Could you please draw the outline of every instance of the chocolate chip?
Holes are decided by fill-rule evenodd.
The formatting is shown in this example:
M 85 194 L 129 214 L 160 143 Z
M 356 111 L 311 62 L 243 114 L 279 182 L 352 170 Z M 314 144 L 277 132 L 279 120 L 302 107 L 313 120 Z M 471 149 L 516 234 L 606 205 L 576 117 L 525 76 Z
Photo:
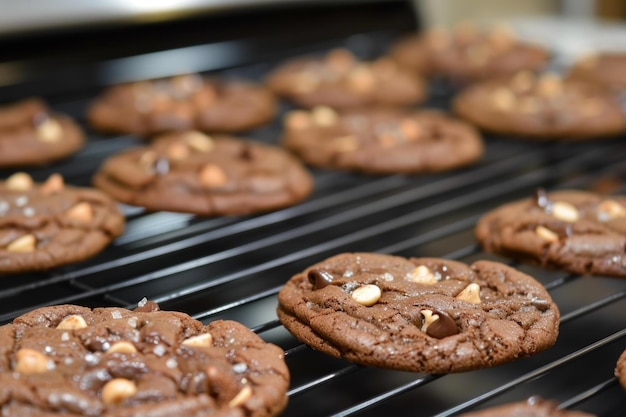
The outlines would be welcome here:
M 314 290 L 318 290 L 323 288 L 331 284 L 334 278 L 329 272 L 323 271 L 313 269 L 308 272 L 308 279 L 313 285 Z
M 458 328 L 453 320 L 445 313 L 441 312 L 437 310 L 431 310 L 432 314 L 429 316 L 433 318 L 437 315 L 439 317 L 429 322 L 425 330 L 428 335 L 435 338 L 440 339 L 460 333 L 459 332 Z M 424 318 L 428 320 L 428 316 Z
M 251 147 L 249 145 L 245 144 L 246 145 L 242 146 L 240 153 L 240 155 L 239 155 L 242 160 L 251 161 L 253 158 Z

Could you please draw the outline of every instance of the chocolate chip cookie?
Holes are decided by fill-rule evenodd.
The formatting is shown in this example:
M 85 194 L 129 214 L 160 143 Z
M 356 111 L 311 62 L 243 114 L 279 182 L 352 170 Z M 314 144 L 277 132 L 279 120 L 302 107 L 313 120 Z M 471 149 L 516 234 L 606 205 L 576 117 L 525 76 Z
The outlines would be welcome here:
M 569 78 L 578 79 L 599 84 L 611 88 L 622 90 L 626 87 L 626 53 L 612 52 L 606 52 L 595 54 L 587 55 L 576 61 L 570 70 L 568 76 Z
M 312 177 L 299 161 L 281 148 L 226 136 L 211 137 L 196 131 L 168 133 L 156 138 L 150 145 L 132 149 L 110 157 L 95 175 L 94 184 L 121 202 L 146 208 L 151 211 L 162 210 L 185 212 L 208 216 L 215 215 L 236 215 L 275 209 L 295 204 L 309 195 L 313 187 Z
M 411 74 L 400 68 L 391 60 L 384 58 L 369 62 L 357 59 L 352 53 L 345 49 L 336 49 L 321 57 L 303 57 L 286 62 L 270 74 L 267 79 L 268 86 L 277 94 L 305 107 L 321 106 L 322 105 L 340 109 L 371 106 L 405 106 L 422 102 L 426 97 L 426 87 L 420 76 Z
M 63 265 L 81 261 L 98 253 L 124 231 L 124 218 L 115 201 L 100 191 L 89 188 L 82 188 L 65 185 L 62 177 L 58 174 L 53 174 L 43 183 L 35 183 L 27 173 L 16 173 L 0 183 L 0 274 L 28 272 L 48 269 Z
M 616 368 L 615 371 L 615 375 L 618 379 L 622 387 L 626 390 L 626 351 L 624 351 L 620 356 L 617 362 Z
M 487 251 L 493 252 L 522 261 L 581 274 L 604 275 L 626 277 L 626 197 L 606 196 L 584 191 L 569 190 L 547 193 L 540 188 L 533 197 L 506 204 L 488 213 L 479 220 L 475 230 L 476 237 Z
M 29 166 L 46 165 L 74 154 L 84 145 L 84 136 L 81 130 L 73 120 L 67 116 L 52 112 L 41 99 L 31 98 L 16 103 L 0 107 L 0 168 L 11 168 Z
M 289 382 L 289 374 L 280 348 L 264 341 L 244 326 L 234 321 L 216 321 L 205 325 L 183 313 L 158 310 L 157 304 L 143 300 L 134 311 L 114 307 L 93 309 L 72 305 L 63 305 L 40 308 L 17 318 L 10 324 L 0 327 L 0 383 L 3 388 L 0 403 L 2 416 L 101 416 L 105 417 L 146 416 L 208 417 L 213 416 L 274 416 L 284 408 L 287 402 L 286 392 Z
M 114 86 L 104 92 L 90 107 L 87 117 L 89 122 L 94 128 L 108 132 L 147 135 L 168 131 L 179 131 L 195 129 L 207 132 L 220 132 L 231 133 L 245 131 L 266 123 L 272 120 L 276 112 L 276 99 L 268 89 L 248 82 L 204 77 L 193 74 L 151 81 L 141 81 Z
M 368 253 L 349 253 L 338 255 L 316 264 L 293 276 L 279 293 L 278 318 L 296 338 L 319 351 L 360 364 L 393 369 L 441 374 L 492 366 L 537 353 L 552 346 L 557 338 L 559 323 L 559 311 L 542 285 L 531 277 L 502 264 L 486 261 L 479 261 L 469 265 L 454 261 L 431 258 L 410 258 Z
M 283 145 L 298 155 L 306 162 L 314 166 L 358 171 L 376 174 L 409 173 L 444 171 L 472 163 L 482 156 L 484 149 L 481 137 L 473 127 L 462 121 L 451 118 L 442 113 L 433 111 L 407 111 L 387 109 L 352 110 L 339 114 L 328 107 L 316 107 L 311 111 L 296 110 L 287 114 L 284 121 L 285 131 L 282 141 Z
M 552 401 L 547 401 L 537 397 L 531 397 L 526 401 L 498 406 L 476 412 L 466 413 L 458 417 L 594 417 L 594 415 L 584 412 L 561 410 L 557 408 L 557 404 Z
M 495 80 L 474 84 L 460 93 L 453 101 L 453 107 L 455 112 L 480 128 L 492 132 L 505 135 L 513 135 L 530 139 L 547 139 L 580 140 L 617 135 L 626 131 L 626 120 L 615 96 L 604 88 L 594 84 L 571 79 L 563 80 L 556 75 L 548 74 L 539 77 L 527 72 L 521 72 L 510 78 Z
M 404 67 L 421 74 L 442 76 L 460 82 L 467 82 L 509 76 L 521 70 L 537 71 L 544 67 L 550 57 L 548 51 L 543 47 L 518 40 L 510 28 L 503 26 L 481 29 L 469 24 L 463 24 L 453 29 L 435 28 L 421 34 L 416 34 L 402 39 L 391 48 L 390 55 L 394 60 Z

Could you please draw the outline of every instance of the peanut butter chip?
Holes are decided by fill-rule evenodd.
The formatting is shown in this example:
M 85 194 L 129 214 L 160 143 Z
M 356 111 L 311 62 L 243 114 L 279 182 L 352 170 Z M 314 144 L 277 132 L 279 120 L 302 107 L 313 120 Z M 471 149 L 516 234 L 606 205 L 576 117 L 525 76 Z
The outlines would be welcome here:
M 579 215 L 578 211 L 575 206 L 566 202 L 558 201 L 552 204 L 552 215 L 560 220 L 567 222 L 575 222 L 579 219 Z
M 312 109 L 312 118 L 315 123 L 320 126 L 327 127 L 331 126 L 337 123 L 338 119 L 338 115 L 332 108 L 325 106 L 318 106 Z
M 561 79 L 557 75 L 551 74 L 545 74 L 538 80 L 537 85 L 538 93 L 546 97 L 553 97 L 558 95 L 562 93 L 563 89 L 563 83 Z
M 549 242 L 557 242 L 559 239 L 558 234 L 549 229 L 541 225 L 536 227 L 535 232 L 539 237 Z
M 380 135 L 379 136 L 377 140 L 384 148 L 389 148 L 393 146 L 398 142 L 397 138 L 394 134 L 390 133 L 384 133 Z
M 57 325 L 57 329 L 70 330 L 76 330 L 88 327 L 86 322 L 82 316 L 78 315 L 70 315 L 65 318 Z
M 251 398 L 252 394 L 252 388 L 248 385 L 246 385 L 240 390 L 238 394 L 229 401 L 228 405 L 232 408 L 237 407 L 243 404 Z
M 349 50 L 341 48 L 337 48 L 329 52 L 326 56 L 325 61 L 331 68 L 337 72 L 342 73 L 347 72 L 354 64 L 356 60 L 353 54 Z
M 597 210 L 597 217 L 599 221 L 604 222 L 619 218 L 623 218 L 626 217 L 626 208 L 619 203 L 613 200 L 604 200 L 598 205 Z
M 401 120 L 400 125 L 400 130 L 405 138 L 408 140 L 413 141 L 419 140 L 423 135 L 423 129 L 420 124 L 416 121 L 410 118 L 406 118 Z
M 21 348 L 16 353 L 16 358 L 15 371 L 24 375 L 31 375 L 46 372 L 49 368 L 49 362 L 46 356 L 38 351 L 26 348 Z
M 314 90 L 318 86 L 320 82 L 319 78 L 315 75 L 309 72 L 303 72 L 293 77 L 293 85 L 292 87 L 295 92 L 305 94 L 310 92 Z
M 184 137 L 188 145 L 193 149 L 200 152 L 208 152 L 213 149 L 214 145 L 212 138 L 205 134 L 201 132 L 195 131 L 187 132 Z
M 134 345 L 130 342 L 126 341 L 118 341 L 120 342 L 116 342 L 112 345 L 110 347 L 106 352 L 109 353 L 133 353 L 137 352 L 137 350 Z
M 299 130 L 305 129 L 311 127 L 311 119 L 308 112 L 300 110 L 289 111 L 285 116 L 285 125 L 288 129 Z
M 166 152 L 169 158 L 175 160 L 181 160 L 187 158 L 189 155 L 189 150 L 185 143 L 176 142 L 169 145 Z
M 499 52 L 503 52 L 508 50 L 514 45 L 515 41 L 515 35 L 513 29 L 508 25 L 504 24 L 496 25 L 489 35 L 489 40 L 491 45 L 495 50 Z
M 529 71 L 520 71 L 514 75 L 510 82 L 510 86 L 514 91 L 518 93 L 522 93 L 527 91 L 531 89 L 535 82 L 535 77 L 533 73 Z
M 63 130 L 61 125 L 56 119 L 52 118 L 47 118 L 43 123 L 37 126 L 37 137 L 41 142 L 48 143 L 53 143 L 57 142 L 62 138 Z
M 212 335 L 208 333 L 198 335 L 194 336 L 187 339 L 182 342 L 183 345 L 195 347 L 208 347 L 212 346 L 213 342 Z
M 94 216 L 92 207 L 89 203 L 85 202 L 80 202 L 72 207 L 67 211 L 66 216 L 71 219 L 82 222 L 87 223 L 92 221 Z
M 420 265 L 415 268 L 408 277 L 408 280 L 412 282 L 426 284 L 430 285 L 434 284 L 438 281 L 435 276 L 429 268 L 423 265 Z
M 30 190 L 33 186 L 33 181 L 31 177 L 27 174 L 22 172 L 18 172 L 8 177 L 5 183 L 9 190 L 18 191 L 25 191 Z
M 339 137 L 333 140 L 332 146 L 335 151 L 340 153 L 345 152 L 352 152 L 358 148 L 358 142 L 355 137 L 351 135 Z
M 514 94 L 509 89 L 500 87 L 493 92 L 492 98 L 493 102 L 498 109 L 505 111 L 509 111 L 513 109 L 515 104 L 516 99 Z
M 122 378 L 115 378 L 105 384 L 102 390 L 102 401 L 106 404 L 112 405 L 113 404 L 120 404 L 125 400 L 135 395 L 137 391 L 137 388 L 134 382 L 130 380 Z
M 26 234 L 16 239 L 9 244 L 6 249 L 10 252 L 32 252 L 35 250 L 37 241 L 35 236 L 32 234 Z
M 540 104 L 538 99 L 534 97 L 523 97 L 519 102 L 519 108 L 522 113 L 531 114 L 537 114 L 540 110 Z
M 222 186 L 226 183 L 228 179 L 223 169 L 216 165 L 212 164 L 208 164 L 201 169 L 200 176 L 200 181 L 202 185 L 208 188 L 217 188 Z
M 475 283 L 471 283 L 466 287 L 454 298 L 465 301 L 475 304 L 481 304 L 480 293 L 480 286 Z
M 435 313 L 434 315 L 432 310 L 424 309 L 426 310 L 421 310 L 420 313 L 424 318 L 421 329 L 422 332 L 426 332 L 427 328 L 435 321 L 440 317 L 436 314 Z
M 62 191 L 64 188 L 64 182 L 63 178 L 60 174 L 56 173 L 49 176 L 45 183 L 41 187 L 41 192 L 45 195 L 50 195 Z
M 351 89 L 359 93 L 365 94 L 371 92 L 376 87 L 376 82 L 374 74 L 370 68 L 366 65 L 362 64 L 355 67 L 350 73 L 348 77 L 348 83 Z
M 368 307 L 376 304 L 379 300 L 382 294 L 381 289 L 377 286 L 372 284 L 368 284 L 360 287 L 354 290 L 351 295 L 354 300 L 358 303 L 364 306 Z

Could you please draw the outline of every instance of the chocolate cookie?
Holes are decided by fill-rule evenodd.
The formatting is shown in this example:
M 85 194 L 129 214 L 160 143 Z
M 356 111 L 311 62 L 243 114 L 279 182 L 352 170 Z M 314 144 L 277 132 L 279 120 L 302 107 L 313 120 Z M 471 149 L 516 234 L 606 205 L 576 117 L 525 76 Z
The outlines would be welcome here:
M 268 86 L 277 94 L 287 98 L 302 106 L 309 107 L 324 105 L 339 109 L 372 106 L 405 106 L 422 102 L 426 97 L 426 86 L 420 77 L 409 73 L 401 69 L 391 60 L 383 58 L 371 62 L 361 61 L 346 49 L 336 49 L 322 57 L 307 57 L 295 59 L 285 63 L 270 74 L 267 79 Z
M 573 411 L 561 410 L 557 408 L 557 404 L 552 401 L 547 401 L 537 397 L 530 397 L 527 401 L 503 405 L 494 407 L 480 411 L 462 414 L 458 417 L 596 417 L 588 413 Z
M 534 197 L 506 204 L 488 213 L 480 219 L 474 232 L 485 250 L 523 261 L 547 267 L 562 269 L 573 273 L 618 276 L 626 278 L 626 197 L 604 196 L 589 192 L 568 190 L 546 193 L 540 189 Z
M 616 368 L 615 371 L 615 375 L 618 379 L 622 387 L 626 390 L 626 351 L 624 351 L 620 356 L 617 362 Z
M 552 346 L 557 338 L 559 322 L 559 311 L 542 285 L 531 277 L 502 264 L 481 260 L 469 266 L 459 262 L 432 258 L 403 258 L 395 256 L 366 253 L 338 255 L 310 267 L 292 277 L 279 293 L 278 318 L 296 338 L 319 351 L 360 364 L 394 369 L 442 374 L 498 365 L 520 357 L 532 355 Z
M 288 113 L 285 118 L 285 133 L 282 140 L 283 145 L 297 154 L 307 163 L 316 166 L 359 171 L 377 174 L 430 172 L 450 170 L 476 161 L 483 153 L 484 149 L 482 141 L 477 131 L 467 123 L 448 117 L 442 113 L 434 111 L 407 111 L 388 109 L 353 110 L 338 114 L 329 107 L 315 107 L 311 112 L 299 110 Z
M 537 77 L 527 72 L 521 72 L 510 78 L 476 83 L 460 93 L 453 101 L 453 109 L 464 118 L 484 130 L 507 135 L 515 135 L 531 139 L 549 139 L 580 140 L 623 133 L 626 129 L 626 122 L 619 104 L 614 96 L 604 88 L 593 84 L 569 79 L 564 81 L 557 76 L 549 74 Z
M 433 29 L 423 34 L 417 34 L 402 39 L 390 49 L 390 56 L 404 67 L 421 74 L 443 76 L 458 81 L 465 82 L 509 76 L 521 70 L 538 71 L 548 62 L 549 54 L 545 48 L 518 40 L 508 27 L 495 27 L 491 29 L 478 29 L 472 25 L 464 24 L 453 30 L 439 28 Z
M 124 218 L 117 205 L 110 197 L 95 189 L 81 188 L 65 185 L 62 177 L 58 174 L 51 175 L 45 183 L 37 184 L 26 173 L 16 173 L 4 181 L 0 181 L 0 273 L 16 273 L 43 270 L 83 260 L 96 254 L 123 232 Z
M 606 87 L 622 90 L 626 87 L 626 53 L 620 53 L 616 52 L 612 53 L 607 52 L 598 54 L 588 55 L 581 58 L 573 65 L 567 77 L 577 79 L 602 85 Z
M 226 136 L 210 137 L 199 132 L 191 131 L 165 134 L 159 137 L 148 146 L 132 149 L 110 157 L 95 175 L 94 184 L 121 202 L 144 207 L 152 211 L 161 210 L 186 212 L 201 215 L 235 215 L 275 209 L 295 204 L 309 195 L 313 186 L 312 178 L 299 161 L 280 148 L 256 142 L 237 139 Z
M 0 327 L 0 383 L 2 387 L 0 410 L 5 416 L 101 416 L 111 417 L 150 416 L 154 417 L 271 416 L 278 414 L 286 405 L 289 374 L 280 348 L 264 341 L 243 325 L 232 321 L 215 321 L 205 326 L 182 312 L 158 311 L 156 304 L 143 300 L 135 311 L 114 307 L 93 309 L 72 305 L 63 305 L 40 308 L 17 318 L 10 324 Z
M 209 132 L 242 132 L 271 121 L 275 115 L 277 106 L 274 96 L 266 88 L 242 81 L 230 81 L 206 78 L 196 75 L 186 75 L 160 80 L 135 82 L 112 87 L 93 103 L 88 112 L 87 119 L 94 128 L 109 132 L 148 135 L 166 131 L 180 131 L 194 129 Z
M 68 157 L 79 150 L 84 145 L 84 137 L 82 131 L 69 117 L 51 112 L 43 101 L 35 98 L 31 98 L 9 105 L 0 108 L 0 168 L 8 168 L 43 165 Z

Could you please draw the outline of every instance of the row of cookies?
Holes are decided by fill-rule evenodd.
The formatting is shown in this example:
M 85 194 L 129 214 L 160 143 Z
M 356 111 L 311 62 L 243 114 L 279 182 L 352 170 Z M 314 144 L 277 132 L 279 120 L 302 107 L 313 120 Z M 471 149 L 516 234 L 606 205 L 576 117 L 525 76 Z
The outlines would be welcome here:
M 92 104 L 87 117 L 91 126 L 105 131 L 150 135 L 157 132 L 166 132 L 146 145 L 111 156 L 94 176 L 94 184 L 121 202 L 144 207 L 152 211 L 161 210 L 189 212 L 200 215 L 234 215 L 275 209 L 296 203 L 309 195 L 313 188 L 312 177 L 295 158 L 280 149 L 254 141 L 246 141 L 220 135 L 209 136 L 194 129 L 231 132 L 249 129 L 269 121 L 276 113 L 276 100 L 269 90 L 246 82 L 224 81 L 193 74 L 160 80 L 136 82 L 112 87 Z M 283 143 L 313 165 L 339 167 L 380 173 L 446 170 L 473 161 L 482 153 L 483 147 L 477 133 L 465 124 L 449 120 L 439 113 L 408 113 L 392 110 L 373 110 L 341 115 L 330 107 L 320 106 L 310 110 L 288 113 Z M 83 259 L 96 253 L 123 231 L 123 221 L 109 201 L 106 207 L 117 225 L 104 233 L 94 221 L 93 203 L 74 198 L 75 193 L 90 192 L 65 185 L 62 178 L 54 176 L 44 183 L 36 185 L 26 173 L 19 173 L 5 180 L 2 191 L 3 217 L 23 216 L 4 232 L 2 273 L 46 269 Z M 0 167 L 49 163 L 78 150 L 85 140 L 81 129 L 66 116 L 54 113 L 39 99 L 28 99 L 0 110 L 0 129 L 4 137 L 0 143 L 7 151 L 0 154 Z M 424 86 L 411 77 L 397 78 L 394 65 L 384 59 L 371 65 L 358 62 L 353 55 L 344 50 L 335 50 L 313 67 L 328 68 L 325 76 L 334 81 L 343 80 L 344 72 L 351 74 L 347 79 L 368 79 L 374 73 L 377 81 L 392 84 L 399 80 L 398 92 L 409 91 L 407 104 L 423 98 Z M 61 248 L 39 230 L 51 219 L 71 232 L 86 227 L 99 231 L 101 238 L 98 245 L 89 237 L 76 238 L 74 243 L 82 248 L 70 257 L 61 256 Z M 293 64 L 288 63 L 269 78 L 288 82 Z M 82 207 L 82 225 L 68 224 L 76 221 L 74 206 Z M 344 99 L 350 88 L 341 94 L 329 87 L 330 95 Z M 367 92 L 388 90 L 375 88 L 367 81 Z M 43 206 L 53 197 L 54 207 Z M 388 96 L 394 100 L 398 93 Z
M 426 334 L 429 334 L 429 327 L 430 329 L 430 334 L 435 332 L 434 328 L 438 326 L 433 325 L 441 318 L 441 322 L 445 321 L 444 313 L 438 314 L 431 311 L 430 318 L 430 323 L 427 323 L 427 319 L 428 313 L 424 312 L 424 309 L 421 310 L 423 311 L 419 313 L 419 317 L 415 320 L 419 324 L 421 329 L 423 327 Z M 204 149 L 206 146 L 196 144 L 205 142 L 203 140 L 191 139 L 194 137 L 199 137 L 196 135 L 192 135 L 191 137 L 187 137 L 184 141 L 185 146 L 189 147 L 190 149 L 180 151 L 181 147 L 175 146 L 173 147 L 174 151 L 172 151 L 174 155 L 184 155 L 189 152 L 193 151 L 193 152 Z M 154 167 L 154 170 L 163 169 L 165 164 L 162 162 L 158 164 L 159 158 L 154 158 L 154 154 L 148 153 L 147 156 L 142 156 L 144 159 L 144 161 L 148 167 Z M 238 391 L 233 388 L 228 395 L 224 393 L 224 398 L 229 398 L 228 404 L 236 404 L 240 401 L 234 401 L 234 399 L 237 395 L 234 393 L 239 392 L 243 392 L 239 398 L 247 398 L 248 394 L 247 393 L 251 391 L 244 388 L 242 388 Z M 125 391 L 123 389 L 122 392 L 135 392 L 136 393 L 129 396 L 126 396 L 126 394 L 119 395 L 119 397 L 114 398 L 120 398 L 120 404 L 122 403 L 126 405 L 129 404 L 125 401 L 133 401 L 127 399 L 132 398 L 138 394 L 131 388 Z M 410 136 L 412 131 L 410 127 L 408 128 L 405 127 L 405 130 Z M 57 327 L 63 319 L 58 319 L 59 324 L 53 323 L 56 325 L 51 325 L 51 327 Z M 372 298 L 367 296 L 367 292 L 365 299 L 371 301 L 366 301 L 367 303 L 371 302 Z M 241 366 L 234 367 L 232 363 L 229 365 L 234 369 L 232 370 L 241 368 Z M 241 151 L 240 155 L 245 155 L 249 151 Z M 457 301 L 460 303 L 468 300 L 463 300 L 463 297 Z M 422 275 L 423 267 L 417 275 Z M 209 177 L 214 179 L 215 175 L 207 175 Z M 241 382 L 245 377 L 239 380 L 237 384 L 241 384 Z M 360 291 L 356 293 L 359 294 L 365 291 Z M 110 353 L 111 355 L 115 354 L 115 351 Z M 127 352 L 126 352 L 129 356 L 133 356 Z M 144 392 L 147 390 L 142 390 L 139 392 Z M 221 177 L 218 173 L 217 178 Z M 359 300 L 359 296 L 355 297 Z M 65 326 L 61 326 L 62 330 Z M 195 143 L 195 146 L 190 144 Z M 169 168 L 169 161 L 167 165 Z M 554 315 L 553 311 L 550 313 Z M 322 274 L 319 275 L 322 275 L 322 279 L 324 278 Z M 23 354 L 22 357 L 27 355 Z M 62 338 L 62 332 L 60 336 Z M 115 391 L 119 393 L 119 390 Z M 433 317 L 433 315 L 436 316 L 438 317 Z M 323 109 L 322 113 L 325 111 Z M 46 364 L 48 363 L 46 359 Z M 427 273 L 424 275 L 428 275 Z M 456 295 L 454 298 L 456 299 Z M 362 304 L 358 303 L 361 305 L 364 305 Z M 239 385 L 236 387 L 240 387 Z M 480 297 L 480 291 L 479 294 Z M 467 291 L 470 292 L 472 291 Z M 537 303 L 540 304 L 542 303 Z M 80 334 L 80 329 L 79 332 Z M 437 334 L 439 333 L 434 333 Z M 253 397 L 248 397 L 251 398 Z

